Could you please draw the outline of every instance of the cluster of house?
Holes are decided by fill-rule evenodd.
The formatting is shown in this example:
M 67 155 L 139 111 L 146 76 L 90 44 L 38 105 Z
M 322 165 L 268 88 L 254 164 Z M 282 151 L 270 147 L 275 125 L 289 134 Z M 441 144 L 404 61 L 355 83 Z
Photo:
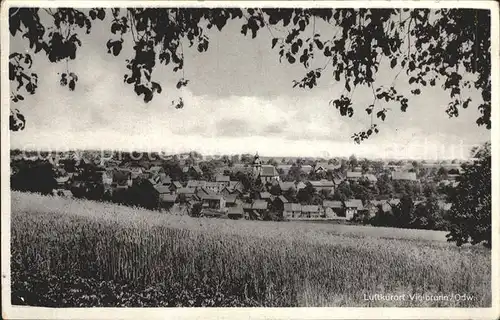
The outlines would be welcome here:
M 176 210 L 188 210 L 196 203 L 201 204 L 201 214 L 205 216 L 225 216 L 231 218 L 261 219 L 269 211 L 282 212 L 284 219 L 338 219 L 351 220 L 360 212 L 374 216 L 381 206 L 384 211 L 390 210 L 391 206 L 397 203 L 398 199 L 371 201 L 364 203 L 359 199 L 351 199 L 344 201 L 336 201 L 324 200 L 321 205 L 302 204 L 291 202 L 286 196 L 286 192 L 292 189 L 298 191 L 310 185 L 318 192 L 333 193 L 336 187 L 345 180 L 350 182 L 363 180 L 373 183 L 377 183 L 377 177 L 370 173 L 364 173 L 359 170 L 348 171 L 343 175 L 335 175 L 331 180 L 325 179 L 294 182 L 282 181 L 279 176 L 286 175 L 293 166 L 285 164 L 272 165 L 268 164 L 262 164 L 257 154 L 251 165 L 235 164 L 230 169 L 250 172 L 265 185 L 279 187 L 281 195 L 277 196 L 272 195 L 268 192 L 261 192 L 255 195 L 248 194 L 240 181 L 232 181 L 229 176 L 221 173 L 215 176 L 213 181 L 202 180 L 203 172 L 198 165 L 183 166 L 182 170 L 185 175 L 198 178 L 185 181 L 175 181 L 166 173 L 161 165 L 153 165 L 146 170 L 145 166 L 130 164 L 126 167 L 121 166 L 119 162 L 111 160 L 98 170 L 99 175 L 96 179 L 104 186 L 104 191 L 111 194 L 120 190 L 125 190 L 133 186 L 134 182 L 139 178 L 143 181 L 147 181 L 157 203 L 157 207 L 167 211 Z M 64 196 L 70 196 L 69 187 L 72 183 L 72 179 L 84 165 L 93 165 L 89 160 L 82 159 L 76 164 L 78 169 L 76 173 L 65 173 L 64 170 L 56 167 L 58 188 L 54 193 Z M 333 172 L 341 166 L 325 163 L 318 163 L 314 166 L 306 165 L 300 166 L 300 170 L 305 173 L 316 172 Z M 396 180 L 417 181 L 416 172 L 396 170 L 391 170 L 391 179 Z M 457 182 L 449 175 L 450 183 Z M 448 206 L 443 203 L 443 209 Z
M 191 206 L 196 202 L 201 203 L 201 215 L 206 216 L 212 216 L 217 217 L 226 216 L 233 219 L 243 218 L 261 220 L 268 211 L 281 212 L 284 218 L 289 220 L 298 219 L 342 219 L 349 220 L 365 208 L 360 199 L 354 199 L 347 201 L 324 201 L 322 205 L 303 205 L 291 202 L 283 195 L 276 196 L 267 191 L 260 192 L 254 195 L 250 195 L 244 191 L 243 185 L 238 181 L 231 181 L 229 176 L 221 175 L 216 176 L 215 181 L 195 180 L 188 180 L 185 185 L 178 181 L 172 181 L 169 176 L 161 172 L 149 179 L 157 194 L 158 206 L 168 211 L 176 208 L 176 204 L 181 203 Z M 281 182 L 275 175 L 273 180 L 266 180 L 272 184 L 278 186 L 282 194 L 291 189 L 298 191 L 309 184 L 317 190 L 326 190 L 333 192 L 335 186 L 334 182 L 325 180 L 302 182 Z M 263 171 L 264 175 L 259 175 L 259 179 L 268 179 L 271 172 Z

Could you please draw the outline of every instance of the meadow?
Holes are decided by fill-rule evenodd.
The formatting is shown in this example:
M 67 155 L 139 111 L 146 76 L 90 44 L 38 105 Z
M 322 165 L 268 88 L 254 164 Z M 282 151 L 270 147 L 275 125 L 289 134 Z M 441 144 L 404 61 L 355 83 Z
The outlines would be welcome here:
M 13 304 L 55 307 L 142 307 L 198 307 L 202 306 L 225 307 L 299 307 L 345 306 L 350 307 L 388 306 L 455 307 L 487 307 L 491 305 L 491 251 L 478 246 L 458 247 L 445 241 L 443 232 L 295 222 L 272 222 L 199 218 L 167 214 L 113 204 L 11 192 L 11 287 Z M 364 299 L 370 295 L 448 295 L 457 293 L 470 295 L 472 299 L 375 301 Z

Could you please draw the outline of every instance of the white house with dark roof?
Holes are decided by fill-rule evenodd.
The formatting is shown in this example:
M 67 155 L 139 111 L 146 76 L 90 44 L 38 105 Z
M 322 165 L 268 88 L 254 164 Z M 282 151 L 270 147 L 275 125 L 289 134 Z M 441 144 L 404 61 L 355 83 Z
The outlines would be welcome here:
M 269 201 L 271 198 L 271 194 L 269 192 L 265 191 L 264 192 L 260 192 L 259 194 L 259 198 L 262 200 L 264 200 Z
M 280 179 L 279 175 L 275 167 L 271 165 L 263 165 L 262 164 L 260 173 L 258 176 L 262 182 L 263 183 L 270 183 L 274 181 L 279 181 Z
M 319 162 L 315 164 L 314 171 L 317 173 L 328 172 L 333 171 L 341 167 L 341 166 L 339 163 L 338 165 L 330 164 L 326 162 Z
M 302 212 L 301 217 L 304 218 L 318 218 L 322 216 L 322 213 L 321 206 L 317 205 L 302 205 Z
M 296 190 L 296 186 L 294 182 L 290 181 L 291 182 L 285 181 L 281 181 L 280 180 L 279 185 L 281 192 L 284 192 L 289 190 L 290 189 Z
M 177 199 L 177 195 L 173 194 L 168 186 L 159 185 L 155 185 L 154 189 L 156 192 L 156 198 L 160 207 L 166 208 L 170 206 L 175 202 L 175 199 Z M 169 201 L 172 197 L 173 196 L 174 196 L 174 200 L 170 203 Z
M 344 208 L 342 202 L 340 201 L 336 201 L 324 200 L 323 203 L 323 207 L 325 211 L 326 218 L 332 218 L 341 217 L 345 216 Z
M 302 211 L 302 207 L 301 204 L 297 203 L 285 203 L 284 205 L 283 216 L 285 219 L 296 218 L 300 217 Z
M 321 191 L 325 190 L 333 194 L 335 186 L 334 182 L 329 180 L 324 179 L 320 179 L 322 180 L 314 181 L 312 180 L 308 182 L 317 192 L 321 192 Z
M 349 220 L 353 219 L 356 214 L 364 208 L 363 205 L 362 201 L 359 199 L 351 199 L 344 202 L 345 212 L 346 219 Z
M 362 172 L 348 171 L 346 174 L 346 179 L 349 181 L 357 181 L 361 179 L 363 175 L 362 176 Z

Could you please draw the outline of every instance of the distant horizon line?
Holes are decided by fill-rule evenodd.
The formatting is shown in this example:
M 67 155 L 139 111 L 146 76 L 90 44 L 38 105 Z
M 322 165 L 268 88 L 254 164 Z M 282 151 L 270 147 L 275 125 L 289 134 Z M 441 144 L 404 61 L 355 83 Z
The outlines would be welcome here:
M 316 160 L 321 159 L 325 160 L 336 159 L 347 159 L 352 156 L 359 158 L 357 159 L 396 161 L 412 160 L 427 161 L 450 161 L 454 160 L 465 161 L 475 158 L 471 156 L 465 158 L 447 157 L 420 158 L 416 157 L 397 157 L 369 156 L 361 155 L 354 153 L 347 155 L 331 155 L 330 157 L 316 156 L 286 155 L 270 155 L 262 154 L 258 151 L 254 153 L 249 152 L 239 153 L 206 154 L 196 150 L 185 151 L 183 152 L 171 153 L 159 150 L 132 150 L 118 148 L 114 149 L 101 149 L 87 148 L 61 149 L 57 150 L 56 148 L 52 149 L 47 148 L 33 149 L 10 148 L 10 151 L 18 151 L 26 153 L 38 153 L 40 154 L 47 153 L 51 154 L 56 153 L 65 153 L 74 152 L 78 153 L 93 152 L 100 152 L 103 156 L 109 153 L 124 153 L 129 154 L 133 153 L 152 154 L 157 154 L 168 157 L 171 156 L 188 155 L 191 153 L 198 153 L 204 158 L 218 159 L 227 156 L 229 157 L 247 155 L 254 156 L 257 154 L 260 158 L 273 159 L 285 158 L 294 159 L 312 159 Z M 472 144 L 471 148 L 483 145 L 484 143 Z

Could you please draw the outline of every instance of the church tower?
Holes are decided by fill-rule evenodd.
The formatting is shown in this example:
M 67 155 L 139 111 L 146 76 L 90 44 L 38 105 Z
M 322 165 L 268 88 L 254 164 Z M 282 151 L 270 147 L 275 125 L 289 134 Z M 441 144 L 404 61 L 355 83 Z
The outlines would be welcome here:
M 261 162 L 259 156 L 257 152 L 254 157 L 253 163 L 252 164 L 253 170 L 253 174 L 256 180 L 259 176 L 260 176 L 262 168 Z

